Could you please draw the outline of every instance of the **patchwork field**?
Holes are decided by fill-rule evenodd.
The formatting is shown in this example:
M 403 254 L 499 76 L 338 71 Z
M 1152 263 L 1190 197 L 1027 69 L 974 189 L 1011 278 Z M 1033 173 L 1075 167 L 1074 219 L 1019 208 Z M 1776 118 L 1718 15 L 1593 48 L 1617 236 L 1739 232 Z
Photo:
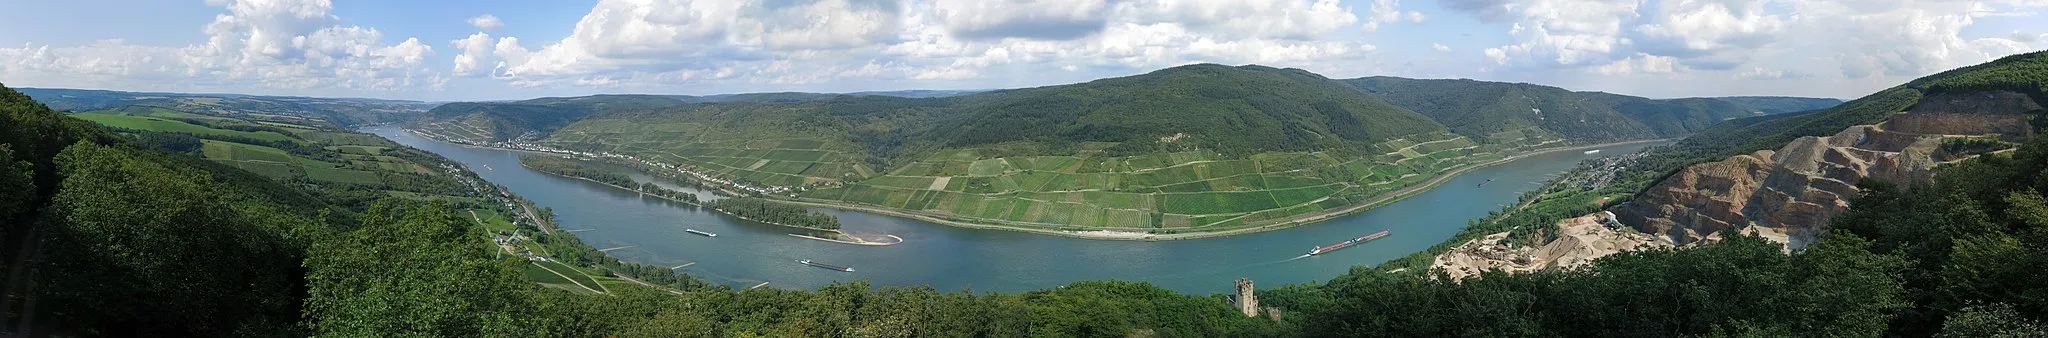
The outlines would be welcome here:
M 145 130 L 199 134 L 244 137 L 267 141 L 294 141 L 293 137 L 273 132 L 249 132 L 233 130 L 217 129 L 185 122 L 152 116 L 93 114 L 73 114 L 71 116 L 112 127 L 139 130 Z
M 635 156 L 659 162 L 689 166 L 696 171 L 729 180 L 763 186 L 799 186 L 808 184 L 865 179 L 875 174 L 850 153 L 851 145 L 829 143 L 818 138 L 774 133 L 749 134 L 725 132 L 719 133 L 694 123 L 639 123 L 621 119 L 591 119 L 582 121 L 553 134 L 540 143 L 548 146 L 568 149 L 610 152 Z
M 296 154 L 265 144 L 249 144 L 211 139 L 201 139 L 200 154 L 205 158 L 271 178 L 300 178 L 316 181 L 377 186 L 403 183 L 385 181 L 395 179 L 379 173 L 430 173 L 424 166 L 385 153 L 396 144 L 375 135 L 306 129 L 287 129 L 292 135 L 267 131 L 253 132 L 215 128 L 168 118 L 198 118 L 202 123 L 226 126 L 260 124 L 244 120 L 189 114 L 161 108 L 145 107 L 123 107 L 99 112 L 75 114 L 71 116 L 106 125 L 135 130 L 185 133 L 207 138 L 226 136 L 228 140 L 246 139 L 303 144 L 302 148 L 318 148 L 302 154 Z
M 1372 151 L 1361 153 L 1310 152 L 1266 153 L 1236 157 L 1201 151 L 1113 157 L 1087 155 L 994 157 L 982 155 L 983 148 L 944 151 L 872 178 L 851 182 L 843 187 L 805 191 L 805 198 L 913 211 L 965 221 L 1079 230 L 1116 230 L 1161 232 L 1204 231 L 1270 224 L 1358 204 L 1420 184 L 1460 166 L 1491 161 L 1535 148 L 1558 145 L 1555 137 L 1515 132 L 1496 135 L 1497 145 L 1481 145 L 1461 136 L 1442 134 L 1411 140 L 1396 140 L 1375 145 Z

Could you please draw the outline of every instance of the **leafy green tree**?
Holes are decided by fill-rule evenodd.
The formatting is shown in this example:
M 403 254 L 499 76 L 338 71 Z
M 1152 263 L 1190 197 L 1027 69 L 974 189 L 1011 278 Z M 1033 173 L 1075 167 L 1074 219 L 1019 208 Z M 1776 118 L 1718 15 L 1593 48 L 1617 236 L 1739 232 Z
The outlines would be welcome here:
M 401 205 L 399 201 L 385 200 L 360 215 L 361 227 L 330 240 L 313 244 L 306 260 L 310 293 L 304 313 L 312 330 L 322 336 L 522 336 L 528 303 L 525 294 L 530 287 L 513 269 L 524 261 L 500 261 L 492 259 L 486 247 L 478 244 L 485 238 L 467 219 L 458 219 L 453 210 L 442 201 L 419 205 Z
M 234 205 L 236 198 L 211 182 L 205 171 L 167 165 L 138 156 L 135 150 L 79 142 L 56 157 L 65 181 L 53 199 L 43 244 L 47 258 L 37 272 L 38 295 L 65 324 L 113 336 L 184 335 L 217 336 L 232 334 L 267 335 L 289 332 L 298 306 L 298 292 L 305 272 L 299 267 L 300 246 L 289 241 L 278 223 L 241 214 Z
M 19 161 L 14 157 L 11 147 L 5 144 L 0 144 L 0 223 L 14 224 L 15 215 L 26 213 L 36 199 L 35 191 L 34 173 L 30 168 L 30 164 L 25 161 Z
M 2033 319 L 2027 318 L 2017 312 L 2010 304 L 2002 303 L 1967 307 L 1957 314 L 1948 318 L 1937 337 L 1948 338 L 2003 338 L 2048 337 L 2048 327 Z

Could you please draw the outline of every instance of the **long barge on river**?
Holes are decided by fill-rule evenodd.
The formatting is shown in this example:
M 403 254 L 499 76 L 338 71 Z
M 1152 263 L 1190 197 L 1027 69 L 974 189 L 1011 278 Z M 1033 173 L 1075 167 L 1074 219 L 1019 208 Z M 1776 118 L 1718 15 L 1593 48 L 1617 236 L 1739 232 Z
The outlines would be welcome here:
M 1383 231 L 1359 237 L 1342 242 L 1326 246 L 1314 248 L 1306 254 L 1308 256 L 1313 256 L 1356 245 L 1368 241 L 1380 238 L 1389 234 L 1389 230 L 1381 230 Z
M 845 272 L 854 272 L 853 268 L 829 264 L 808 260 L 798 260 L 799 263 L 816 267 Z
M 718 234 L 698 230 L 694 229 L 686 229 L 686 233 L 687 232 L 708 237 L 716 237 Z

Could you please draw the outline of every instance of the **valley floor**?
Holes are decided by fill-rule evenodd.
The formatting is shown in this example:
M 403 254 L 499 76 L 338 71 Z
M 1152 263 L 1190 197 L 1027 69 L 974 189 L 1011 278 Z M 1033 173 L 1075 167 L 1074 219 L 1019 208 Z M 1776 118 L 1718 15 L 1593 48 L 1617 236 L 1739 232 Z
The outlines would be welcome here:
M 897 217 L 902 217 L 966 228 L 1012 231 L 1087 239 L 1152 241 L 1194 239 L 1238 235 L 1284 229 L 1324 221 L 1373 209 L 1435 188 L 1447 181 L 1475 169 L 1505 164 L 1531 156 L 1558 152 L 1577 151 L 1615 146 L 1670 141 L 1666 139 L 1653 139 L 1534 150 L 1493 161 L 1462 166 L 1450 170 L 1426 182 L 1377 197 L 1367 202 L 1313 214 L 1304 215 L 1285 221 L 1266 225 L 1196 232 L 1158 233 L 1109 229 L 1082 229 L 1068 230 L 1040 225 L 1008 224 L 981 219 L 968 220 L 923 212 L 808 198 L 779 198 L 773 200 L 801 205 L 859 211 Z

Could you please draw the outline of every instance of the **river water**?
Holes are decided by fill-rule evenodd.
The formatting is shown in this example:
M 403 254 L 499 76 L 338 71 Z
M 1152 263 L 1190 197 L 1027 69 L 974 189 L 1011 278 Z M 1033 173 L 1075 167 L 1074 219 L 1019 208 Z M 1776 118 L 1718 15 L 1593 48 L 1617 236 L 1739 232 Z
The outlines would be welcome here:
M 1288 229 L 1216 238 L 1154 242 L 1090 240 L 1002 231 L 957 228 L 934 223 L 850 211 L 822 210 L 837 215 L 848 233 L 892 234 L 906 239 L 901 245 L 873 247 L 833 243 L 787 236 L 793 229 L 748 221 L 599 184 L 532 171 L 517 164 L 518 152 L 464 146 L 430 140 L 384 125 L 362 130 L 466 164 L 486 180 L 505 186 L 539 205 L 553 208 L 562 229 L 592 229 L 574 234 L 597 248 L 629 247 L 608 252 L 619 259 L 668 267 L 696 263 L 679 270 L 713 283 L 743 288 L 768 281 L 770 287 L 808 289 L 840 281 L 865 280 L 876 286 L 930 286 L 943 291 L 961 290 L 1009 292 L 1051 288 L 1077 281 L 1111 279 L 1147 282 L 1177 291 L 1199 294 L 1230 291 L 1236 278 L 1250 277 L 1263 289 L 1285 284 L 1318 282 L 1346 273 L 1352 266 L 1377 264 L 1426 249 L 1456 234 L 1468 221 L 1515 201 L 1517 196 L 1584 159 L 1634 152 L 1658 143 L 1611 146 L 1594 155 L 1575 151 L 1539 155 L 1468 172 L 1431 190 L 1370 211 Z M 1297 258 L 1310 249 L 1382 230 L 1391 230 L 1386 238 L 1319 256 Z M 857 272 L 840 272 L 797 264 L 799 258 L 853 267 Z M 685 228 L 713 232 L 717 238 L 686 233 Z

